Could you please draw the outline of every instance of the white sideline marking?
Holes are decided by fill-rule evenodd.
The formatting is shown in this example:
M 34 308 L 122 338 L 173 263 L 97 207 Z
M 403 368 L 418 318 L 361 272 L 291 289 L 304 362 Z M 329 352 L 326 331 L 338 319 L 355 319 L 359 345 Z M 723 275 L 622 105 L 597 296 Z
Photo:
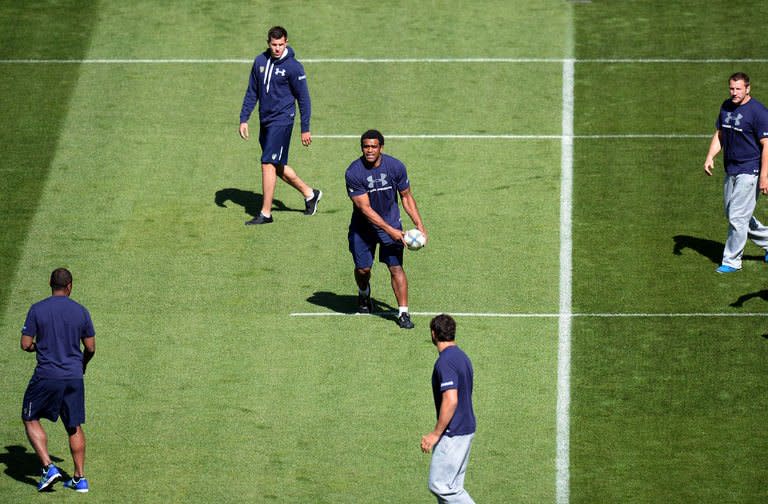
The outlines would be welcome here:
M 569 500 L 570 479 L 569 466 L 570 419 L 571 357 L 572 287 L 572 205 L 573 171 L 573 128 L 574 106 L 574 79 L 575 67 L 574 60 L 564 60 L 562 72 L 562 123 L 560 217 L 560 262 L 558 336 L 557 409 L 556 455 L 556 504 L 568 504 Z
M 357 63 L 362 64 L 381 63 L 386 64 L 425 63 L 542 63 L 563 64 L 567 62 L 580 63 L 609 64 L 678 64 L 682 63 L 697 64 L 717 64 L 764 63 L 768 62 L 768 58 L 749 58 L 743 59 L 721 58 L 586 58 L 582 59 L 560 58 L 526 57 L 450 58 L 431 57 L 421 58 L 350 58 L 302 58 L 300 62 L 310 64 L 335 63 Z M 98 58 L 76 59 L 0 59 L 0 64 L 253 64 L 254 58 Z
M 768 312 L 745 312 L 741 313 L 717 312 L 692 312 L 690 313 L 571 313 L 570 318 L 700 318 L 729 318 L 752 317 L 768 317 Z M 414 316 L 435 316 L 445 312 L 455 317 L 500 318 L 560 318 L 562 313 L 504 313 L 482 312 L 458 312 L 445 311 L 441 312 L 409 312 Z M 369 316 L 353 312 L 293 312 L 288 315 L 295 317 L 362 317 Z M 395 315 L 396 311 L 388 312 L 375 312 L 371 315 Z
M 408 139 L 431 140 L 435 139 L 472 140 L 552 140 L 563 141 L 566 137 L 562 135 L 545 135 L 499 134 L 387 134 L 386 138 L 401 139 Z M 686 139 L 711 138 L 713 134 L 606 134 L 584 135 L 570 135 L 567 139 L 583 139 L 587 140 L 598 139 Z M 360 134 L 315 134 L 312 138 L 321 139 L 358 139 Z

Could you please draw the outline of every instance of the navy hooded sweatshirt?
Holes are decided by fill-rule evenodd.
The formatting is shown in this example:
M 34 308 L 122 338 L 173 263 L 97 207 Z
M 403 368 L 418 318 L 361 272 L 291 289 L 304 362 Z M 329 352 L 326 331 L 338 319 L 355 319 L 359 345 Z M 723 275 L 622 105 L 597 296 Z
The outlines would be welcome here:
M 247 122 L 257 102 L 259 106 L 259 112 L 260 124 L 266 126 L 289 126 L 293 124 L 296 113 L 295 101 L 298 101 L 301 117 L 301 133 L 310 131 L 311 103 L 304 68 L 295 58 L 293 49 L 288 46 L 279 60 L 272 58 L 269 49 L 257 56 L 254 61 L 243 103 L 240 116 L 240 123 Z

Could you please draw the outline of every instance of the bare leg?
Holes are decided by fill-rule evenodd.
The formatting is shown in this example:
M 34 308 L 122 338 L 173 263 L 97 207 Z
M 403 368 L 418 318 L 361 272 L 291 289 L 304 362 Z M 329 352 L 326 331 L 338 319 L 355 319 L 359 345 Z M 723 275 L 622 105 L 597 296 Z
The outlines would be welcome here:
M 86 441 L 84 433 L 81 427 L 77 426 L 75 429 L 67 428 L 67 432 L 69 435 L 69 439 L 70 449 L 73 460 L 75 470 L 74 477 L 78 478 L 84 476 L 84 467 L 85 457 Z
M 261 213 L 268 216 L 271 215 L 271 210 L 273 201 L 276 182 L 276 169 L 274 164 L 262 163 L 262 181 L 263 201 Z
M 371 274 L 371 268 L 356 268 L 354 272 L 355 280 L 358 286 L 359 290 L 363 291 L 367 289 L 369 285 Z
M 28 438 L 32 446 L 39 458 L 42 465 L 46 468 L 51 462 L 51 460 L 47 448 L 47 435 L 44 429 L 38 420 L 32 420 L 28 421 L 24 421 L 25 429 Z
M 394 293 L 399 306 L 408 306 L 408 286 L 406 274 L 401 266 L 389 266 L 389 270 L 391 275 L 391 282 Z
M 311 198 L 313 195 L 313 191 L 296 173 L 289 165 L 277 165 L 276 168 L 277 174 L 282 180 L 290 185 L 300 192 L 305 198 Z

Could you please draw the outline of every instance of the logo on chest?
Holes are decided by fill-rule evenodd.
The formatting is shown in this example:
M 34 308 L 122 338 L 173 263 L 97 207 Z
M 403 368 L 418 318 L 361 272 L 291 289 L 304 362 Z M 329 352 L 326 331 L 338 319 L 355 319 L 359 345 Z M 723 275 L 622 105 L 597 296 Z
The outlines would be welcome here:
M 735 115 L 731 112 L 727 112 L 724 121 L 725 124 L 731 124 L 731 121 L 733 121 L 733 126 L 740 126 L 740 121 L 743 117 L 744 116 L 740 113 L 737 115 Z
M 379 178 L 375 178 L 371 175 L 367 176 L 368 186 L 369 189 L 373 189 L 377 187 L 383 188 L 388 186 L 389 184 L 387 180 L 387 176 L 386 173 L 380 173 Z

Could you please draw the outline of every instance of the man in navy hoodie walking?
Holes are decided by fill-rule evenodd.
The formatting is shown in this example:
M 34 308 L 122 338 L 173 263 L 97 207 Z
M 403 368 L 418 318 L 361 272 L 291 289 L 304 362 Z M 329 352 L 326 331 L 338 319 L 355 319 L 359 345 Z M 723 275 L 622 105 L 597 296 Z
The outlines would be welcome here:
M 239 135 L 245 140 L 249 138 L 248 120 L 258 101 L 260 122 L 259 141 L 261 149 L 263 200 L 261 213 L 245 225 L 265 224 L 273 222 L 271 212 L 277 176 L 303 194 L 305 201 L 305 215 L 314 215 L 323 192 L 308 186 L 287 163 L 290 142 L 296 110 L 295 105 L 298 101 L 301 117 L 301 142 L 305 147 L 311 144 L 310 122 L 311 106 L 304 68 L 295 58 L 294 50 L 287 45 L 287 32 L 283 27 L 275 26 L 268 31 L 268 49 L 255 58 L 240 115 Z

